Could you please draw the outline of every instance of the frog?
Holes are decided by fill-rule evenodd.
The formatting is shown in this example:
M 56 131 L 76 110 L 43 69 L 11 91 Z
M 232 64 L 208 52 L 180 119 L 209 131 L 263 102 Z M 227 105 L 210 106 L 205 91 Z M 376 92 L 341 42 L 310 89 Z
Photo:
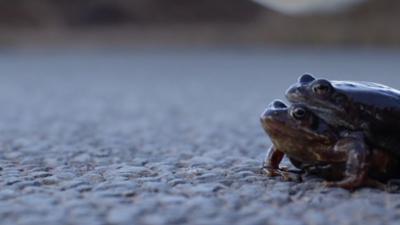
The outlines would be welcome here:
M 291 160 L 295 162 L 297 167 L 322 167 L 331 166 L 331 171 L 336 174 L 335 177 L 339 177 L 339 180 L 326 180 L 325 185 L 331 187 L 338 187 L 350 190 L 354 190 L 358 188 L 372 183 L 376 184 L 391 178 L 396 178 L 400 172 L 399 160 L 389 151 L 368 145 L 362 140 L 362 136 L 355 133 L 339 130 L 332 126 L 314 113 L 305 104 L 299 103 L 295 103 L 289 106 L 280 100 L 274 100 L 261 115 L 260 119 L 262 127 L 271 140 L 272 144 L 269 149 L 263 164 L 263 170 L 270 176 L 287 176 L 287 170 L 281 170 L 280 165 L 285 155 Z
M 318 79 L 309 74 L 304 74 L 299 78 L 297 83 L 291 86 L 286 92 L 286 97 L 290 103 L 303 103 L 316 114 L 337 129 L 345 130 L 356 133 L 365 139 L 366 144 L 389 150 L 397 156 L 400 156 L 400 125 L 400 91 L 385 85 L 371 82 L 359 81 L 330 81 L 326 79 Z

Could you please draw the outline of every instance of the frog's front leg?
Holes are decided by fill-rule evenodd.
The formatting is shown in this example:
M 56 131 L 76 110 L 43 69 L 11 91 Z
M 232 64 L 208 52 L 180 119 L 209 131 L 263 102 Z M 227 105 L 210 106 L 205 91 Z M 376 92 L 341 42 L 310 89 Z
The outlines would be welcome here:
M 366 144 L 362 135 L 351 135 L 353 136 L 346 137 L 342 139 L 336 144 L 334 148 L 334 152 L 340 153 L 344 153 L 346 156 L 346 167 L 344 176 L 343 180 L 336 182 L 331 182 L 327 183 L 327 186 L 341 187 L 347 189 L 353 189 L 362 185 L 367 181 L 368 168 L 367 157 L 369 152 L 369 148 Z
M 279 151 L 273 144 L 268 150 L 266 157 L 263 163 L 263 167 L 262 168 L 264 172 L 266 172 L 268 176 L 278 176 L 280 175 L 279 166 L 284 156 L 284 153 L 280 151 Z
M 297 174 L 293 174 L 280 167 L 279 166 L 285 154 L 278 149 L 274 146 L 272 145 L 269 149 L 265 160 L 263 164 L 262 170 L 270 177 L 279 176 L 283 177 L 284 180 L 289 181 L 296 181 L 300 180 L 300 178 Z

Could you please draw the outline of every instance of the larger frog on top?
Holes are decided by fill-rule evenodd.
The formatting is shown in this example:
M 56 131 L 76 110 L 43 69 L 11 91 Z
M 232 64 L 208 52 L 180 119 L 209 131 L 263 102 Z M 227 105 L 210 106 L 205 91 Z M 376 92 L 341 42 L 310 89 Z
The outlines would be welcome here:
M 286 93 L 287 99 L 292 103 L 301 103 L 307 106 L 310 110 L 329 124 L 339 130 L 347 131 L 350 136 L 358 137 L 359 141 L 363 141 L 370 145 L 380 147 L 400 156 L 400 91 L 383 85 L 369 82 L 341 81 L 330 81 L 323 79 L 317 79 L 310 75 L 304 75 L 299 78 L 298 82 L 290 87 Z

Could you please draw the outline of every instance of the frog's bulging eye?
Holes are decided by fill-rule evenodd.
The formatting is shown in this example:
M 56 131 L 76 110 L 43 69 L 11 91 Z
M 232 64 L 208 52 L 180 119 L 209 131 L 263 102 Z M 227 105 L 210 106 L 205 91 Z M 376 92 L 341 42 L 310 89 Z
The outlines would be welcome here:
M 320 80 L 320 81 L 316 83 L 312 86 L 312 90 L 315 94 L 320 95 L 325 95 L 331 92 L 332 91 L 332 87 L 330 83 L 329 82 L 324 80 Z
M 294 108 L 291 112 L 292 117 L 298 120 L 304 119 L 306 115 L 307 111 L 306 113 L 306 110 L 300 107 L 296 107 L 298 108 Z

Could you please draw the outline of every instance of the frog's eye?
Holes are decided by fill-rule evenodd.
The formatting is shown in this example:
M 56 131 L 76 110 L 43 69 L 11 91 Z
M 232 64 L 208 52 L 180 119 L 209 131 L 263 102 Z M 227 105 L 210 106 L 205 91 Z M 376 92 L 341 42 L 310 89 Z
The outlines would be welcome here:
M 291 112 L 292 117 L 298 120 L 304 119 L 306 117 L 307 111 L 303 108 L 299 107 L 295 107 L 297 108 L 294 108 Z
M 314 84 L 313 83 L 312 90 L 315 94 L 320 95 L 322 96 L 327 94 L 331 92 L 333 88 L 330 83 L 329 81 L 323 80 L 319 80 L 319 81 Z

